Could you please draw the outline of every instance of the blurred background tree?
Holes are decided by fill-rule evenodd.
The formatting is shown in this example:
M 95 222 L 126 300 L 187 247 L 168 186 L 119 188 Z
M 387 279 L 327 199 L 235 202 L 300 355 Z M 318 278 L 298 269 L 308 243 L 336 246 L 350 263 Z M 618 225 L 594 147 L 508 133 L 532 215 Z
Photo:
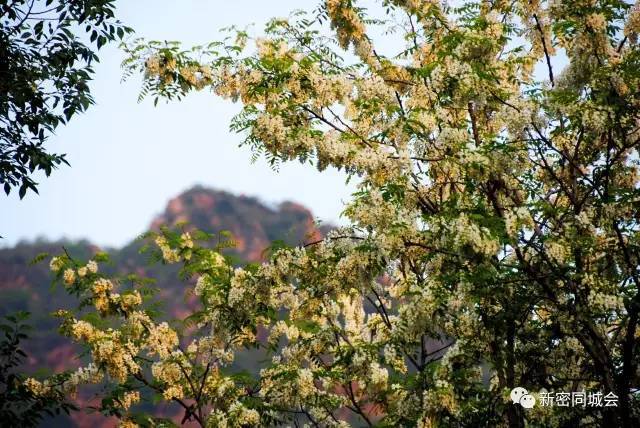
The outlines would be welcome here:
M 17 426 L 27 427 L 38 426 L 45 416 L 52 416 L 64 412 L 68 414 L 77 408 L 67 400 L 63 394 L 37 395 L 23 385 L 24 377 L 19 371 L 19 367 L 27 357 L 20 343 L 28 338 L 30 327 L 26 322 L 29 316 L 27 312 L 22 311 L 5 317 L 0 323 L 0 427 Z

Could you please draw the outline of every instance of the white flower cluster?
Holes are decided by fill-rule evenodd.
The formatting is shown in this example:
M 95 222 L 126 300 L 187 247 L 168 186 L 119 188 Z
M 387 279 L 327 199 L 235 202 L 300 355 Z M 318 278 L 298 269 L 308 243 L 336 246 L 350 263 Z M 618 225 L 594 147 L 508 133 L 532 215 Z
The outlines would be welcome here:
M 495 255 L 499 249 L 499 244 L 497 240 L 491 236 L 487 228 L 479 226 L 473 222 L 465 214 L 461 214 L 452 221 L 449 226 L 449 230 L 453 235 L 453 245 L 457 248 L 467 245 L 471 246 L 476 252 L 489 256 Z

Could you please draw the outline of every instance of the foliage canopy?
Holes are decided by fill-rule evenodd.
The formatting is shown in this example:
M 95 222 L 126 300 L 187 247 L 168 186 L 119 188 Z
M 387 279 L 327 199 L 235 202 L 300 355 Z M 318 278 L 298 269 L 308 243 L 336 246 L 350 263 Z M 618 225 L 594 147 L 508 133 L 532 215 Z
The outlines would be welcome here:
M 119 22 L 114 15 L 114 0 L 13 0 L 0 2 L 0 184 L 8 195 L 13 188 L 18 188 L 21 199 L 30 190 L 37 192 L 37 184 L 32 177 L 34 171 L 41 170 L 48 176 L 59 165 L 67 162 L 64 155 L 48 152 L 44 146 L 46 139 L 54 132 L 58 125 L 66 123 L 75 115 L 84 111 L 94 102 L 88 85 L 93 73 L 92 64 L 98 61 L 96 51 L 109 42 L 121 39 L 132 30 Z

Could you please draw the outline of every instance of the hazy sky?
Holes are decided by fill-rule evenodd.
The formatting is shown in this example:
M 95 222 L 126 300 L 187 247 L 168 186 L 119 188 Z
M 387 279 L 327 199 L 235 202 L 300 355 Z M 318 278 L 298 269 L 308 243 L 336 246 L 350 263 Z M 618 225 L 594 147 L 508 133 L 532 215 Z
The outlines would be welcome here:
M 12 245 L 22 239 L 31 239 L 42 236 L 52 239 L 85 237 L 101 245 L 119 246 L 143 232 L 154 216 L 162 211 L 168 199 L 197 184 L 259 197 L 270 204 L 292 199 L 307 206 L 321 219 L 336 222 L 346 200 L 354 189 L 354 185 L 346 186 L 344 175 L 334 171 L 317 172 L 311 165 L 285 164 L 277 174 L 262 160 L 252 165 L 249 147 L 237 147 L 242 137 L 228 131 L 228 123 L 241 106 L 221 100 L 206 92 L 191 95 L 181 102 L 153 106 L 151 100 L 137 103 L 140 80 L 136 78 L 122 84 L 120 63 L 124 55 L 114 46 L 109 46 L 101 51 L 92 90 L 97 103 L 86 114 L 74 118 L 69 125 L 61 127 L 48 143 L 49 150 L 67 153 L 71 167 L 64 167 L 54 172 L 51 177 L 40 179 L 39 196 L 30 192 L 21 202 L 14 191 L 10 197 L 0 196 L 0 235 L 5 237 L 0 246 Z M 176 40 L 197 44 L 219 39 L 218 29 L 233 24 L 240 26 L 256 23 L 256 31 L 272 16 L 287 16 L 292 9 L 313 9 L 319 0 L 147 0 L 125 1 L 117 1 L 118 16 L 141 37 L 163 40 Z

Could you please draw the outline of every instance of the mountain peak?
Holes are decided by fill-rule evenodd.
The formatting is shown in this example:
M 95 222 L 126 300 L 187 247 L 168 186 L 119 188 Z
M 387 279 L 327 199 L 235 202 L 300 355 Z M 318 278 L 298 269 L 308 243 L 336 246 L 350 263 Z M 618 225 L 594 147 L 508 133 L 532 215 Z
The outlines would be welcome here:
M 169 201 L 163 213 L 156 217 L 151 224 L 151 229 L 156 230 L 162 225 L 174 225 L 182 222 L 206 232 L 214 232 L 227 231 L 231 233 L 236 243 L 235 252 L 242 258 L 249 261 L 257 261 L 261 259 L 264 250 L 275 240 L 282 240 L 291 245 L 299 245 L 319 238 L 322 233 L 316 226 L 312 213 L 305 207 L 297 203 L 286 201 L 274 207 L 270 207 L 255 197 L 243 195 L 238 196 L 225 191 L 217 190 L 201 186 L 196 186 L 185 191 Z

